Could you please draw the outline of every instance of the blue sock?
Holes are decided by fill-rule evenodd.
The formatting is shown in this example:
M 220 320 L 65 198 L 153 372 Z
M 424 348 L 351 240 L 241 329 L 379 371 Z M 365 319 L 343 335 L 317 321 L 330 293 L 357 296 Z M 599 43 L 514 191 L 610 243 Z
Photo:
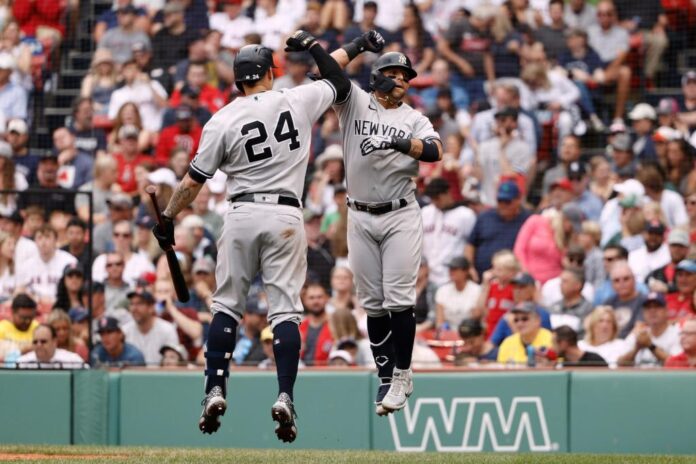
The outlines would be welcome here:
M 416 324 L 415 319 L 414 308 L 408 308 L 407 310 L 396 312 L 391 312 L 391 327 L 394 347 L 395 349 L 395 367 L 402 370 L 408 369 L 411 365 L 412 355 L 414 345 Z
M 226 395 L 226 388 L 227 378 L 229 374 L 229 363 L 236 344 L 237 328 L 238 325 L 234 318 L 225 313 L 217 312 L 211 321 L 206 345 L 207 349 L 205 354 L 206 358 L 206 368 L 205 373 L 206 377 L 205 390 L 206 395 L 214 386 L 219 386 L 223 389 L 223 394 Z
M 367 327 L 371 350 L 376 364 L 378 376 L 381 384 L 390 383 L 393 373 L 395 357 L 393 340 L 394 340 L 391 327 L 391 323 L 389 314 L 381 317 L 367 317 Z
M 294 401 L 293 390 L 297 375 L 300 356 L 301 340 L 298 325 L 293 322 L 287 321 L 279 323 L 273 330 L 274 337 L 273 342 L 273 348 L 277 370 L 277 376 L 279 389 L 279 393 L 287 393 Z

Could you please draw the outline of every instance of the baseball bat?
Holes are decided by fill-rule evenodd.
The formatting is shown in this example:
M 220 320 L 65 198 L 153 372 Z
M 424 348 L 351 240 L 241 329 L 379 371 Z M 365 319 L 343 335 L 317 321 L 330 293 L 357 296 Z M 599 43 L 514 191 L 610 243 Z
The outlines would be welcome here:
M 173 282 L 177 297 L 182 302 L 186 302 L 190 299 L 189 291 L 187 286 L 178 261 L 175 250 L 171 247 L 165 250 L 165 252 L 171 277 Z M 150 197 L 156 216 L 157 221 L 160 227 L 164 230 L 164 225 L 159 206 L 157 202 L 156 193 L 156 187 L 152 185 L 146 188 L 146 191 Z

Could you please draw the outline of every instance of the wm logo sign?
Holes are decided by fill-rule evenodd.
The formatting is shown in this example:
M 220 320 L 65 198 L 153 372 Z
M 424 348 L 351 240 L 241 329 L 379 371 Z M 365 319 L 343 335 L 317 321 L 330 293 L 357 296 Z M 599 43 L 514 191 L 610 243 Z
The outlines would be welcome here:
M 551 442 L 541 397 L 514 397 L 508 409 L 504 408 L 499 397 L 455 397 L 448 404 L 443 398 L 419 398 L 409 402 L 400 414 L 389 415 L 391 431 L 396 451 L 424 451 L 429 448 L 439 451 L 474 452 L 488 450 L 504 452 L 527 451 L 556 451 L 559 445 Z

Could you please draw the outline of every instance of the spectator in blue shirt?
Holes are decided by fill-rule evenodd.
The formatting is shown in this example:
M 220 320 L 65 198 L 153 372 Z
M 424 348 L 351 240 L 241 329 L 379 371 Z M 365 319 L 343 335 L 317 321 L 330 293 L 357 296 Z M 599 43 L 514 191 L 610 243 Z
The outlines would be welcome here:
M 67 127 L 62 127 L 55 130 L 53 134 L 54 148 L 60 166 L 58 174 L 58 183 L 64 188 L 71 189 L 75 189 L 92 180 L 93 176 L 93 158 L 88 154 L 78 149 L 76 145 L 76 137 Z
M 9 53 L 0 53 L 0 114 L 4 116 L 5 120 L 16 118 L 27 119 L 27 113 L 28 97 L 26 89 L 19 85 L 11 82 L 10 78 L 16 67 L 15 59 Z
M 134 365 L 145 365 L 145 360 L 142 352 L 132 345 L 125 342 L 125 337 L 119 326 L 118 320 L 112 317 L 103 317 L 98 324 L 98 332 L 102 342 L 94 348 L 91 355 L 92 365 L 96 366 L 101 365 L 111 366 Z
M 521 208 L 521 192 L 515 182 L 509 181 L 501 184 L 498 189 L 497 196 L 497 207 L 480 214 L 469 237 L 469 242 L 466 248 L 466 256 L 474 265 L 477 276 L 482 276 L 484 272 L 490 268 L 492 256 L 498 251 L 504 249 L 512 249 L 520 229 L 526 220 L 530 216 L 530 212 Z

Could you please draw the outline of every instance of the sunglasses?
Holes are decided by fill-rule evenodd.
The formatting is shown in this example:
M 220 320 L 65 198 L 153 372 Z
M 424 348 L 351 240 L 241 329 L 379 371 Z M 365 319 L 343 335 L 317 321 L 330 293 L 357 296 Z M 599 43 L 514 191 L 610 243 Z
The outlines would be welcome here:
M 115 262 L 107 263 L 106 266 L 107 268 L 115 266 L 121 266 L 125 263 L 121 261 L 122 262 Z
M 36 339 L 32 341 L 33 346 L 34 345 L 42 345 L 47 344 L 51 341 L 47 339 Z
M 114 232 L 113 235 L 113 236 L 118 238 L 120 237 L 125 238 L 129 238 L 133 235 L 130 233 L 122 233 Z
M 516 317 L 513 319 L 514 323 L 525 322 L 529 321 L 529 316 L 519 316 L 521 317 Z
M 613 278 L 612 281 L 617 283 L 620 282 L 627 282 L 633 279 L 633 277 L 629 276 L 625 276 L 623 277 Z

